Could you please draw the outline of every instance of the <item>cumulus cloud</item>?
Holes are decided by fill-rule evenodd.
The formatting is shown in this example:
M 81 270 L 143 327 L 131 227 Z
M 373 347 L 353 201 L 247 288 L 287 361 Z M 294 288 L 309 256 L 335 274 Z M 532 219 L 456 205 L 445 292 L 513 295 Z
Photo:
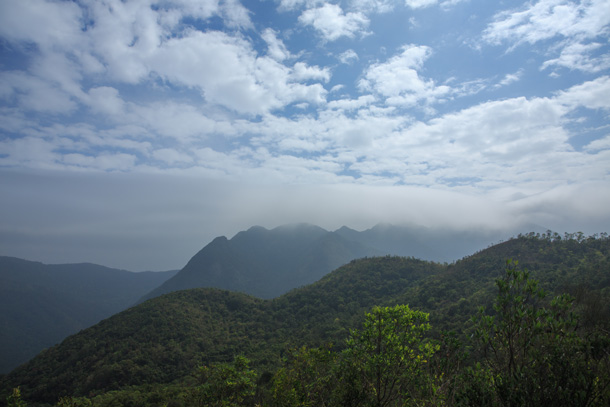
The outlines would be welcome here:
M 226 25 L 230 27 L 239 28 L 253 28 L 253 24 L 250 18 L 250 14 L 249 10 L 244 7 L 239 0 L 225 0 L 221 2 L 221 9 Z
M 607 1 L 603 0 L 583 0 L 579 1 L 551 0 L 540 0 L 536 2 L 528 3 L 520 9 L 500 12 L 494 16 L 494 20 L 486 29 L 483 34 L 483 40 L 489 43 L 498 45 L 504 43 L 509 43 L 509 50 L 526 43 L 532 44 L 553 39 L 562 41 L 556 46 L 560 53 L 559 57 L 547 60 L 541 68 L 555 65 L 592 72 L 598 71 L 608 66 L 608 53 L 595 57 L 591 56 L 592 51 L 598 48 L 595 38 L 606 39 L 610 31 L 610 16 Z
M 308 66 L 302 62 L 297 62 L 293 67 L 292 73 L 292 77 L 297 81 L 302 81 L 315 80 L 324 82 L 328 82 L 330 79 L 330 70 L 327 68 L 321 68 L 317 66 Z
M 414 9 L 427 7 L 435 4 L 438 3 L 438 0 L 405 0 L 405 4 L 409 7 Z
M 488 26 L 484 33 L 484 39 L 489 42 L 497 44 L 506 41 L 511 42 L 517 45 L 524 43 L 533 43 L 559 36 L 565 37 L 578 36 L 589 38 L 597 36 L 604 32 L 605 27 L 610 23 L 610 14 L 607 10 L 607 3 L 603 0 L 562 1 L 554 0 L 541 0 L 531 3 L 527 3 L 523 9 L 500 12 L 494 17 L 494 21 Z
M 362 12 L 349 12 L 345 13 L 340 6 L 335 4 L 326 3 L 321 6 L 309 9 L 304 11 L 299 18 L 300 23 L 306 26 L 311 26 L 322 35 L 323 39 L 330 41 L 334 41 L 342 37 L 352 38 L 358 35 L 364 35 L 369 24 L 369 19 Z
M 262 33 L 261 36 L 267 44 L 268 48 L 268 55 L 272 58 L 278 61 L 282 61 L 290 57 L 291 55 L 284 44 L 281 40 L 277 38 L 277 32 L 270 28 L 266 28 Z
M 437 86 L 433 80 L 426 80 L 420 77 L 419 73 L 426 59 L 430 57 L 432 50 L 426 46 L 407 45 L 402 47 L 402 52 L 387 61 L 373 64 L 366 70 L 359 84 L 360 90 L 372 91 L 386 97 L 386 103 L 391 105 L 414 106 L 420 101 L 424 101 L 429 104 L 434 103 L 451 92 L 450 87 L 443 85 Z
M 585 82 L 574 86 L 564 91 L 559 92 L 557 97 L 560 102 L 573 109 L 581 106 L 591 109 L 610 109 L 610 101 L 607 96 L 610 91 L 610 76 L 603 76 L 594 80 Z
M 240 113 L 259 114 L 296 102 L 321 103 L 324 99 L 324 90 L 319 86 L 290 83 L 301 77 L 311 80 L 316 76 L 325 80 L 329 77 L 324 68 L 307 67 L 302 63 L 296 66 L 295 72 L 280 63 L 290 55 L 272 31 L 267 30 L 262 35 L 270 44 L 270 58 L 258 56 L 251 43 L 239 36 L 217 31 L 204 32 L 188 28 L 180 35 L 170 35 L 171 30 L 176 28 L 182 17 L 189 15 L 204 19 L 217 15 L 222 16 L 228 26 L 243 28 L 252 27 L 247 12 L 238 1 L 219 2 L 171 1 L 167 9 L 155 9 L 150 2 L 92 2 L 83 10 L 74 3 L 23 2 L 2 5 L 7 24 L 2 24 L 4 37 L 16 42 L 33 42 L 45 51 L 36 55 L 31 71 L 34 76 L 31 81 L 21 80 L 22 85 L 13 85 L 10 92 L 5 86 L 2 94 L 17 93 L 22 101 L 30 103 L 33 110 L 67 111 L 74 108 L 74 100 L 91 102 L 91 96 L 82 90 L 82 73 L 103 74 L 115 81 L 136 84 L 159 77 L 177 86 L 193 87 L 199 90 L 208 103 L 221 105 Z M 85 31 L 80 29 L 85 12 L 94 23 Z M 48 17 L 53 24 L 36 24 L 33 30 L 21 28 Z M 16 21 L 29 21 L 19 27 L 13 27 Z M 57 103 L 44 102 L 53 98 Z
M 358 55 L 354 50 L 350 49 L 345 51 L 338 56 L 338 59 L 344 64 L 350 64 L 358 60 Z

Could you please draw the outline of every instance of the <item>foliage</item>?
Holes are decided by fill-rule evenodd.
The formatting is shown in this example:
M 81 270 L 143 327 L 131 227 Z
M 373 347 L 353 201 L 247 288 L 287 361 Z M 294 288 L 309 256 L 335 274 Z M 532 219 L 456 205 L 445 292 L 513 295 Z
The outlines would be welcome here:
M 383 407 L 389 406 L 402 405 L 417 398 L 425 384 L 423 380 L 424 366 L 440 347 L 424 340 L 424 335 L 430 328 L 428 321 L 428 314 L 410 309 L 408 305 L 398 305 L 393 307 L 376 307 L 366 316 L 363 328 L 352 332 L 342 356 L 343 384 L 352 405 Z
M 249 360 L 243 356 L 237 356 L 232 363 L 226 363 L 200 367 L 199 372 L 199 378 L 200 384 L 194 392 L 195 401 L 194 405 L 209 407 L 237 407 L 246 405 L 248 400 L 252 398 L 255 394 L 256 386 L 256 373 L 249 366 Z
M 499 293 L 494 306 L 495 315 L 485 315 L 483 308 L 474 319 L 477 326 L 475 334 L 482 348 L 484 365 L 491 380 L 487 380 L 495 396 L 493 404 L 510 406 L 571 405 L 591 405 L 606 397 L 607 378 L 599 377 L 600 370 L 595 367 L 606 361 L 596 359 L 591 352 L 591 344 L 577 333 L 577 318 L 571 307 L 573 299 L 565 294 L 552 299 L 549 307 L 543 306 L 544 291 L 539 288 L 537 281 L 530 279 L 527 270 L 519 271 L 516 262 L 508 261 L 504 278 L 496 280 Z
M 271 406 L 284 407 L 300 406 L 305 407 L 325 407 L 330 406 L 333 392 L 336 388 L 336 370 L 337 356 L 330 346 L 311 349 L 304 347 L 292 351 L 289 357 L 281 368 L 274 375 L 269 403 Z
M 8 396 L 6 400 L 7 403 L 7 407 L 24 407 L 27 405 L 25 401 L 22 400 L 20 388 L 18 387 L 17 387 L 12 389 L 12 394 Z

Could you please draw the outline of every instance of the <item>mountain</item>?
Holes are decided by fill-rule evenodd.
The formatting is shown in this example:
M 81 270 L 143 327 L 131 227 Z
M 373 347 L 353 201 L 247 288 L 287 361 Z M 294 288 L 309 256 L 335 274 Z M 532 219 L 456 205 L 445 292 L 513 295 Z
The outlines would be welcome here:
M 332 232 L 310 224 L 283 225 L 270 231 L 257 225 L 230 238 L 218 237 L 196 254 L 179 273 L 132 273 L 89 264 L 49 265 L 6 257 L 0 259 L 0 305 L 9 310 L 0 319 L 0 346 L 0 372 L 6 372 L 35 355 L 42 349 L 58 342 L 70 334 L 74 333 L 134 304 L 172 291 L 201 287 L 213 287 L 247 293 L 260 298 L 272 298 L 318 280 L 332 270 L 356 258 L 392 254 L 436 261 L 451 261 L 489 245 L 498 236 L 480 232 L 468 234 L 428 229 L 412 225 L 404 226 L 382 225 L 360 232 L 344 227 Z
M 246 293 L 261 298 L 271 298 L 276 297 L 294 288 L 312 283 L 336 268 L 356 258 L 382 254 L 383 252 L 345 238 L 336 233 L 327 231 L 319 227 L 307 224 L 284 225 L 271 230 L 258 226 L 239 233 L 229 240 L 225 237 L 218 237 L 196 254 L 179 273 L 142 298 L 141 301 L 174 291 L 200 287 L 211 287 Z
M 382 224 L 361 232 L 346 227 L 330 232 L 310 224 L 283 225 L 271 230 L 256 226 L 238 233 L 231 239 L 218 237 L 196 254 L 178 274 L 143 297 L 140 302 L 174 291 L 202 287 L 212 287 L 245 293 L 267 299 L 276 297 L 292 289 L 312 283 L 336 268 L 354 259 L 370 256 L 388 255 L 409 256 L 437 262 L 450 262 L 489 246 L 492 242 L 509 237 L 498 233 L 478 231 L 464 232 L 430 229 L 413 225 L 401 226 Z
M 438 262 L 450 262 L 455 261 L 498 242 L 505 240 L 518 233 L 517 231 L 463 230 L 441 229 L 429 228 L 413 224 L 407 225 L 378 224 L 372 228 L 359 232 L 347 227 L 343 227 L 334 232 L 345 238 L 386 254 L 411 257 Z M 542 232 L 541 228 L 537 227 L 535 231 Z
M 451 264 L 441 264 L 409 258 L 390 256 L 354 260 L 311 284 L 270 300 L 264 300 L 243 294 L 208 288 L 181 291 L 158 297 L 106 319 L 50 348 L 0 380 L 0 401 L 12 388 L 20 386 L 26 400 L 52 403 L 63 395 L 90 396 L 131 386 L 146 386 L 156 383 L 190 386 L 197 366 L 229 361 L 236 355 L 243 354 L 252 360 L 253 366 L 265 377 L 275 370 L 288 349 L 304 345 L 318 347 L 332 341 L 339 350 L 351 329 L 359 326 L 365 312 L 377 305 L 406 304 L 430 313 L 430 321 L 435 331 L 453 329 L 464 337 L 470 337 L 472 326 L 469 321 L 480 305 L 489 307 L 496 293 L 494 281 L 502 275 L 507 259 L 518 259 L 521 267 L 527 269 L 549 293 L 570 292 L 577 298 L 583 325 L 610 321 L 610 238 L 567 240 L 527 235 L 495 245 Z M 128 391 L 140 392 L 138 387 Z
M 9 257 L 0 257 L 0 307 L 3 311 L 0 315 L 0 372 L 7 372 L 39 353 L 42 349 L 56 344 L 69 335 L 94 324 L 132 305 L 145 293 L 159 285 L 177 272 L 150 272 L 136 273 L 114 269 L 92 264 L 72 264 L 50 265 Z

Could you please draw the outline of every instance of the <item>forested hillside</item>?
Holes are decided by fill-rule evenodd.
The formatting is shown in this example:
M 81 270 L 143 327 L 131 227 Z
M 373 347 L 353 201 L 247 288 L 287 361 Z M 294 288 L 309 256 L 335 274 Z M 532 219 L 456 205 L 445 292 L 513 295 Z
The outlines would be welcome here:
M 599 375 L 607 362 L 610 295 L 610 240 L 605 236 L 597 238 L 533 234 L 506 241 L 449 265 L 398 257 L 377 257 L 353 261 L 312 284 L 271 300 L 261 300 L 241 294 L 213 289 L 194 289 L 161 296 L 109 318 L 46 351 L 2 379 L 3 400 L 18 386 L 24 400 L 55 404 L 62 396 L 85 397 L 96 405 L 125 404 L 128 399 L 134 406 L 167 402 L 176 405 L 216 405 L 208 398 L 218 393 L 218 375 L 231 374 L 246 382 L 244 395 L 233 389 L 227 405 L 304 405 L 297 400 L 311 402 L 317 395 L 328 395 L 327 401 L 356 397 L 353 405 L 377 405 L 368 399 L 370 393 L 357 393 L 354 386 L 367 390 L 362 377 L 336 376 L 338 371 L 351 371 L 340 363 L 365 363 L 367 344 L 364 334 L 374 321 L 363 325 L 367 312 L 383 321 L 392 312 L 411 323 L 429 313 L 430 328 L 422 324 L 421 341 L 431 346 L 400 351 L 420 354 L 429 362 L 414 364 L 412 375 L 424 381 L 417 389 L 437 389 L 408 396 L 461 405 L 483 405 L 504 400 L 503 390 L 490 384 L 491 373 L 504 378 L 501 365 L 488 363 L 486 348 L 495 345 L 484 333 L 517 314 L 531 315 L 531 334 L 541 348 L 574 355 L 562 369 L 583 369 L 583 383 L 605 383 L 608 378 Z M 338 384 L 342 393 L 328 393 L 328 386 L 316 388 L 316 382 L 309 382 L 312 374 Z M 519 360 L 525 367 L 548 356 L 543 353 L 529 353 Z M 591 389 L 598 403 L 607 396 L 600 384 Z M 571 293 L 576 300 L 552 301 L 553 295 L 563 292 Z M 525 382 L 538 375 L 529 370 L 521 370 Z M 520 265 L 508 265 L 513 274 L 505 272 L 507 259 L 517 259 Z M 404 401 L 405 394 L 396 395 L 388 405 Z M 538 298 L 538 288 L 546 290 L 550 295 Z M 558 354 L 543 362 L 552 367 Z M 458 394 L 454 391 L 459 380 L 464 391 Z M 523 281 L 540 280 L 539 288 Z M 572 324 L 574 312 L 581 316 L 578 323 Z M 452 377 L 451 382 L 438 382 L 439 377 Z M 393 307 L 399 304 L 409 304 L 409 310 Z M 502 308 L 502 304 L 513 304 L 514 308 Z M 481 305 L 488 310 L 479 315 Z M 494 300 L 498 307 L 491 313 Z
M 136 273 L 114 269 L 92 264 L 68 264 L 50 265 L 9 257 L 0 257 L 0 349 L 0 373 L 6 373 L 37 354 L 43 349 L 56 344 L 69 335 L 75 333 L 133 305 L 140 297 L 172 276 L 176 272 L 150 272 Z

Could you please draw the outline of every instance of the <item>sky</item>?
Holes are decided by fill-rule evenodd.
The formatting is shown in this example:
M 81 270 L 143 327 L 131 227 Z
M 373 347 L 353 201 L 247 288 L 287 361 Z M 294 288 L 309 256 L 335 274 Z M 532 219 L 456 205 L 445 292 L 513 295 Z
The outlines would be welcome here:
M 271 228 L 285 223 L 308 222 L 333 230 L 345 225 L 361 231 L 378 223 L 415 224 L 432 228 L 527 231 L 534 226 L 559 232 L 610 232 L 610 0 L 544 0 L 520 1 L 459 0 L 53 0 L 0 0 L 0 254 L 53 263 L 86 261 L 135 271 L 178 269 L 216 236 L 231 236 L 256 224 Z

